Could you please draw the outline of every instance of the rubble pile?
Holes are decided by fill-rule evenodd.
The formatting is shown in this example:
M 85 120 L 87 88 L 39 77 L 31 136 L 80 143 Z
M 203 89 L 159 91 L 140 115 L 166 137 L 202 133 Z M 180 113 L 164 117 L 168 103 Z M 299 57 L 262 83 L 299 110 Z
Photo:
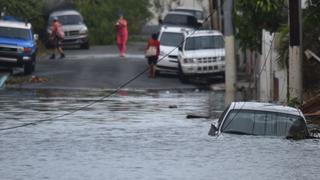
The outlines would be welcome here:
M 320 124 L 320 94 L 312 98 L 306 102 L 302 105 L 301 109 L 307 119 L 308 120 L 312 123 Z

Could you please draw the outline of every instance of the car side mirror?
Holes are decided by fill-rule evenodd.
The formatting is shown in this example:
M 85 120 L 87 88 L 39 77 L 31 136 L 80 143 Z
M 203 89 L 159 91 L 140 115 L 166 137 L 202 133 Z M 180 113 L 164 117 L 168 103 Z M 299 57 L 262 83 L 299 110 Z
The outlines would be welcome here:
M 39 35 L 38 34 L 34 34 L 34 40 L 38 41 L 37 40 L 39 39 Z
M 163 21 L 160 17 L 158 20 L 159 25 L 162 25 L 163 23 Z
M 217 134 L 218 130 L 218 129 L 215 125 L 211 124 L 210 131 L 209 129 L 208 135 L 213 136 L 215 136 Z
M 182 51 L 182 46 L 180 46 L 182 45 L 178 46 L 178 50 L 181 51 Z

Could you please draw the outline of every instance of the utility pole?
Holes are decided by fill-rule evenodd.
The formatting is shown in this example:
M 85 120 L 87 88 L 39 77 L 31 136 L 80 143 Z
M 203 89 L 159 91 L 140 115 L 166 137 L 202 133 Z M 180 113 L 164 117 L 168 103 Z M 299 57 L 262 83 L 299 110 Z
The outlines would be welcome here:
M 223 31 L 222 22 L 222 9 L 221 5 L 222 1 L 221 3 L 222 0 L 216 0 L 218 13 L 219 31 L 223 32 L 221 31 Z
M 235 101 L 236 87 L 236 72 L 235 51 L 235 42 L 233 26 L 232 13 L 233 15 L 233 0 L 225 0 L 224 3 L 224 26 L 225 46 L 226 53 L 225 57 L 226 61 L 225 78 L 225 88 L 226 86 L 225 95 L 225 105 L 229 104 L 233 101 Z
M 210 20 L 211 18 L 210 24 L 211 22 L 211 28 L 215 30 L 221 30 L 220 21 L 220 13 L 218 4 L 218 0 L 208 0 L 209 2 L 209 11 L 211 15 Z
M 301 42 L 301 0 L 289 0 L 289 14 L 290 36 L 289 57 L 289 98 L 297 98 L 298 102 L 302 102 L 302 94 L 303 90 L 302 85 L 302 63 Z

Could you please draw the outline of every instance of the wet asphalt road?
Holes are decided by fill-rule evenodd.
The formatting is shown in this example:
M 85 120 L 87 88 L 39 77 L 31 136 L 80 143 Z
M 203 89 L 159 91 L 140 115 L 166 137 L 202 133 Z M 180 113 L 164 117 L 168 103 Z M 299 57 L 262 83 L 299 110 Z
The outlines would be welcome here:
M 148 78 L 147 68 L 148 68 L 147 62 L 143 55 L 144 45 L 143 43 L 136 43 L 134 44 L 129 44 L 126 58 L 120 58 L 116 46 L 99 46 L 93 47 L 89 50 L 75 49 L 70 49 L 65 51 L 66 55 L 66 59 L 57 59 L 53 60 L 49 59 L 49 54 L 38 59 L 36 71 L 33 75 L 43 78 L 47 81 L 39 83 L 29 83 L 19 84 L 19 88 L 40 88 L 79 89 L 115 89 L 129 82 L 123 89 L 145 90 L 148 89 L 192 89 L 197 88 L 193 85 L 180 83 L 177 77 L 173 75 L 169 76 L 161 76 L 154 79 Z

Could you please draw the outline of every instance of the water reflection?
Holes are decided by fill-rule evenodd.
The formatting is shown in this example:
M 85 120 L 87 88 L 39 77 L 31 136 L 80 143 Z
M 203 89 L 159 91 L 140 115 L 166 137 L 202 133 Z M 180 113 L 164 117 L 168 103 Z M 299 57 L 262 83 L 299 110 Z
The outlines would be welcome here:
M 213 110 L 218 111 L 223 109 L 223 93 L 205 92 L 185 92 L 184 93 L 172 92 L 122 94 L 108 98 L 90 107 L 71 115 L 33 126 L 7 131 L 0 132 L 0 169 L 1 179 L 147 179 L 291 179 L 318 179 L 320 166 L 316 161 L 320 155 L 318 150 L 320 146 L 319 142 L 314 140 L 292 141 L 279 138 L 230 135 L 226 134 L 216 138 L 207 135 L 211 121 L 207 119 L 186 119 L 186 114 L 195 112 L 205 114 Z M 97 92 L 76 93 L 72 92 L 22 91 L 0 91 L 0 127 L 8 127 L 23 123 L 56 116 L 84 106 L 93 100 L 98 100 L 103 93 Z M 178 108 L 167 108 L 175 104 Z

